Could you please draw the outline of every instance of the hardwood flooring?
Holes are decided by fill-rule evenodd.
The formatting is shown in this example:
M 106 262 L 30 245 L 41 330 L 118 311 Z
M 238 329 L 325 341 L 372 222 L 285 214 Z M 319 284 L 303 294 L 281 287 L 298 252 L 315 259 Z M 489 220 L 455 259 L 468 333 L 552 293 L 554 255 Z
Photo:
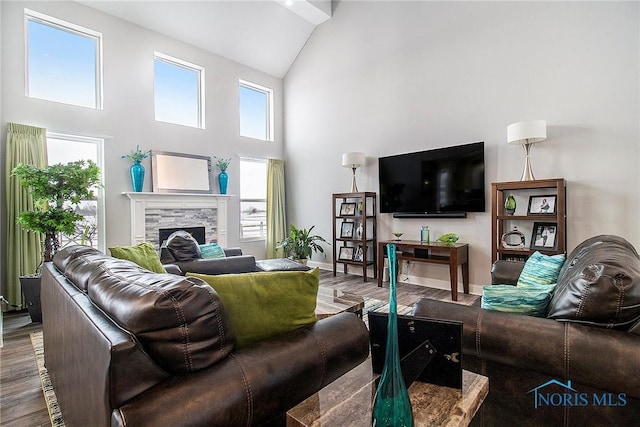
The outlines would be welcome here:
M 32 323 L 26 312 L 5 313 L 3 320 L 4 347 L 0 349 L 0 426 L 22 426 L 26 427 L 49 426 L 50 422 L 40 383 L 30 339 L 30 333 L 41 329 L 41 323 Z M 388 301 L 388 285 L 379 288 L 375 279 L 363 283 L 362 276 L 339 274 L 334 278 L 331 271 L 321 270 L 320 285 L 351 292 L 367 297 Z M 397 292 L 398 304 L 409 306 L 421 298 L 427 298 L 447 301 L 451 300 L 450 291 L 436 289 L 404 283 L 398 283 Z M 459 303 L 471 305 L 479 296 L 459 294 Z

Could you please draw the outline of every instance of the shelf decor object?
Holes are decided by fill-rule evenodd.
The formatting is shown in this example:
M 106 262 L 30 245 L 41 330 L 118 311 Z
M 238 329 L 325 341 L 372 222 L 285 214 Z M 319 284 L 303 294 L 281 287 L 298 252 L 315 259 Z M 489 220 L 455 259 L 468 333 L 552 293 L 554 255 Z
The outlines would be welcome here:
M 129 159 L 133 162 L 130 168 L 130 174 L 132 182 L 132 188 L 134 192 L 142 192 L 144 182 L 145 172 L 145 168 L 140 162 L 151 155 L 151 150 L 146 151 L 142 151 L 139 145 L 136 145 L 136 150 L 132 150 L 130 154 L 122 155 L 121 158 L 125 158 Z
M 411 404 L 406 386 L 403 379 L 400 362 L 398 338 L 396 284 L 396 244 L 387 244 L 387 250 L 389 261 L 390 280 L 389 291 L 389 309 L 385 361 L 379 384 L 374 398 L 373 415 L 373 426 L 380 427 L 392 426 L 397 427 L 413 427 L 413 417 Z
M 516 201 L 515 197 L 513 195 L 509 195 L 506 200 L 504 206 L 506 215 L 513 215 L 515 212 L 517 204 Z
M 507 141 L 509 144 L 522 145 L 525 152 L 525 161 L 523 174 L 521 178 L 521 181 L 535 180 L 532 170 L 530 159 L 530 147 L 535 143 L 542 141 L 546 139 L 546 121 L 542 120 L 534 120 L 532 121 L 524 121 L 511 124 L 507 128 Z
M 365 165 L 365 154 L 361 152 L 351 152 L 349 153 L 344 153 L 342 156 L 342 166 L 346 168 L 352 168 L 352 184 L 350 192 L 353 193 L 357 193 L 358 191 L 356 181 L 356 169 Z

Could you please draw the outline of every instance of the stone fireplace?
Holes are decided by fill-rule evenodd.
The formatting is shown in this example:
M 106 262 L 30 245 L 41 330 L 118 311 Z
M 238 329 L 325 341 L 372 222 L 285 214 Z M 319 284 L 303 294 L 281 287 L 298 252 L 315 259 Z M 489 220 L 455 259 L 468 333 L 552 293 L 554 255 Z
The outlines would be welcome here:
M 205 238 L 207 242 L 217 241 L 223 247 L 227 247 L 227 219 L 228 195 L 210 194 L 127 192 L 124 193 L 129 199 L 131 220 L 131 244 L 135 245 L 146 241 L 151 243 L 158 248 L 159 234 L 159 229 L 189 227 L 205 227 Z

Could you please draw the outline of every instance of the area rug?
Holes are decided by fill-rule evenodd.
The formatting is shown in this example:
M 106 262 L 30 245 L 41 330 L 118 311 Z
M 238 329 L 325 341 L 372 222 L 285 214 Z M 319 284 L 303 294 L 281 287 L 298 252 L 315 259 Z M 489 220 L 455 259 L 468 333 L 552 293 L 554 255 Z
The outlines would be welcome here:
M 57 399 L 47 370 L 44 365 L 44 348 L 42 331 L 30 333 L 31 342 L 35 355 L 36 363 L 43 392 L 50 418 L 52 427 L 64 427 L 65 423 L 62 414 L 58 405 Z

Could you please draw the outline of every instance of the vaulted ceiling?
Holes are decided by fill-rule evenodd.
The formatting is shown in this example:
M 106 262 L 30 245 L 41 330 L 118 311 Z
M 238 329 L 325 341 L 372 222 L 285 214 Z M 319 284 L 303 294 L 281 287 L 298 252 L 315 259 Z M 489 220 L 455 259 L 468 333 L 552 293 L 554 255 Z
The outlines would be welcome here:
M 331 0 L 199 0 L 148 1 L 134 0 L 126 1 L 76 0 L 82 4 L 221 56 L 280 78 L 284 77 L 316 26 L 331 17 Z

